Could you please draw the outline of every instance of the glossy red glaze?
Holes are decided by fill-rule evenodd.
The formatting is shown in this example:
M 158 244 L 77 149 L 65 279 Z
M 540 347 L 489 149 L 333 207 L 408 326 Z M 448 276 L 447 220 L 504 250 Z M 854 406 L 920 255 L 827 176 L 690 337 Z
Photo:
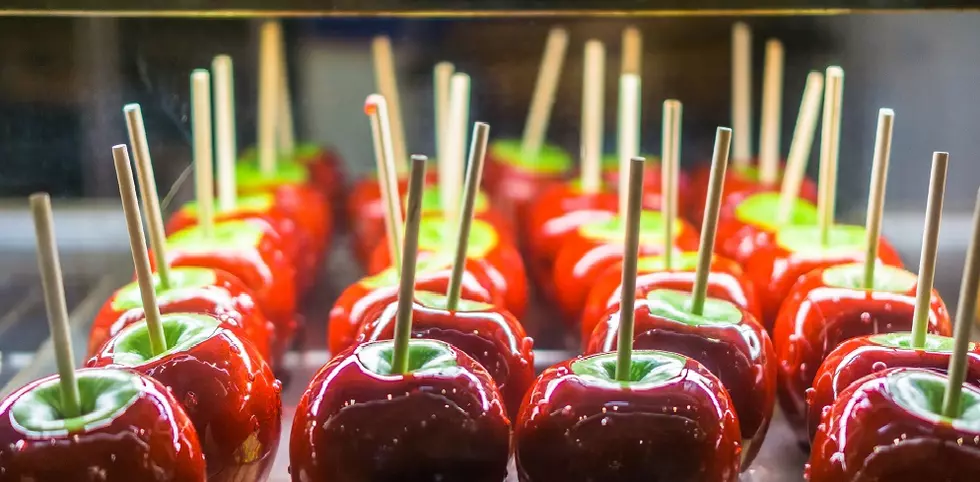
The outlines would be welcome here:
M 157 291 L 159 310 L 163 313 L 201 313 L 210 315 L 221 321 L 222 325 L 251 341 L 265 360 L 272 361 L 287 348 L 277 337 L 275 325 L 267 319 L 255 302 L 252 295 L 238 279 L 223 271 L 215 270 L 215 283 L 209 286 L 194 288 L 179 288 Z M 93 356 L 111 338 L 124 328 L 145 319 L 145 313 L 141 307 L 121 311 L 114 308 L 113 304 L 119 293 L 117 292 L 107 300 L 95 317 L 90 333 L 87 354 Z
M 681 375 L 661 383 L 633 384 L 627 389 L 616 383 L 574 374 L 571 367 L 577 358 L 547 368 L 537 380 L 524 403 L 515 430 L 517 469 L 521 482 L 648 480 L 680 482 L 735 482 L 738 478 L 741 446 L 738 421 L 733 411 L 731 399 L 719 380 L 696 361 L 688 359 Z
M 509 454 L 509 423 L 499 394 L 490 376 L 478 363 L 461 351 L 456 351 L 458 369 L 448 374 L 444 372 L 381 376 L 369 371 L 357 356 L 364 344 L 335 357 L 316 374 L 298 404 L 290 439 L 290 470 L 293 482 L 355 482 L 373 480 L 429 480 L 499 482 L 505 478 Z
M 291 340 L 296 328 L 295 314 L 297 303 L 294 268 L 280 248 L 279 236 L 271 226 L 259 220 L 249 219 L 249 223 L 259 227 L 264 232 L 256 247 L 246 250 L 212 249 L 205 247 L 198 249 L 181 249 L 169 248 L 167 254 L 169 264 L 174 267 L 189 266 L 212 268 L 226 272 L 243 282 L 255 297 L 256 301 L 262 310 L 276 325 L 277 337 L 283 340 Z M 155 258 L 151 252 L 150 260 L 155 264 Z
M 617 263 L 621 263 L 623 256 L 623 240 L 600 240 L 586 238 L 578 231 L 570 234 L 556 256 L 553 277 L 553 281 L 556 288 L 555 299 L 563 315 L 564 322 L 569 326 L 574 326 L 579 323 L 589 292 L 595 281 L 605 270 Z M 674 249 L 682 251 L 697 251 L 699 242 L 698 233 L 688 224 L 684 222 L 674 241 Z M 641 235 L 639 247 L 639 256 L 653 256 L 662 254 L 665 248 L 660 242 L 646 243 Z
M 569 173 L 557 173 L 551 174 L 531 172 L 496 157 L 492 149 L 488 151 L 484 170 L 483 183 L 494 207 L 514 226 L 525 226 L 529 218 L 531 206 L 539 196 L 552 187 L 562 184 L 568 177 Z
M 328 148 L 323 148 L 317 151 L 315 155 L 307 157 L 297 157 L 297 162 L 306 166 L 310 174 L 310 184 L 322 193 L 331 205 L 343 202 L 344 189 L 346 184 L 346 177 L 343 166 L 343 161 L 337 152 Z
M 652 313 L 650 309 L 653 303 L 644 296 L 634 303 L 634 349 L 667 351 L 687 356 L 698 362 L 719 379 L 729 394 L 741 428 L 742 452 L 742 471 L 749 467 L 761 448 L 773 414 L 776 386 L 775 357 L 771 341 L 763 328 L 748 311 L 742 310 L 742 321 L 736 324 L 719 324 L 690 325 Z M 607 313 L 596 327 L 584 352 L 588 355 L 617 350 L 620 313 L 618 307 Z
M 328 347 L 331 353 L 337 354 L 346 349 L 352 344 L 361 325 L 367 320 L 377 317 L 384 307 L 397 299 L 398 293 L 397 278 L 393 278 L 391 283 L 378 286 L 363 280 L 348 287 L 342 292 L 330 311 L 328 319 Z M 461 291 L 461 298 L 493 304 L 499 306 L 503 306 L 503 297 L 485 271 L 486 263 L 475 260 L 467 260 Z M 416 272 L 415 289 L 419 291 L 430 291 L 442 293 L 447 292 L 451 273 L 451 267 L 442 267 L 438 269 L 421 270 Z
M 345 203 L 346 215 L 350 223 L 351 232 L 354 238 L 353 248 L 362 265 L 367 265 L 375 248 L 383 242 L 385 236 L 384 215 L 385 208 L 382 200 L 380 188 L 376 175 L 372 174 L 356 182 L 350 192 Z M 437 175 L 431 169 L 426 175 L 426 185 L 437 183 Z M 407 193 L 407 179 L 399 178 L 398 189 L 400 193 Z
M 660 162 L 654 158 L 647 158 L 645 163 L 644 174 L 644 193 L 658 193 L 662 192 L 662 170 Z M 678 213 L 684 213 L 688 212 L 688 207 L 692 198 L 692 189 L 691 179 L 687 172 L 681 170 L 677 172 L 678 178 Z M 610 191 L 614 192 L 618 192 L 619 179 L 619 165 L 606 165 L 603 169 L 604 186 Z
M 484 257 L 480 258 L 470 257 L 470 259 L 485 261 L 484 270 L 492 281 L 495 291 L 503 294 L 505 307 L 517 317 L 522 317 L 527 307 L 528 299 L 527 275 L 524 266 L 523 260 L 516 246 L 501 237 L 497 241 L 496 246 L 488 251 Z M 367 269 L 370 274 L 378 273 L 391 266 L 391 262 L 387 247 L 383 243 L 375 249 Z M 425 252 L 425 248 L 420 251 Z
M 806 414 L 810 440 L 815 436 L 822 417 L 844 390 L 859 379 L 892 368 L 904 367 L 940 370 L 944 372 L 948 368 L 951 354 L 947 351 L 920 350 L 881 345 L 866 337 L 857 337 L 844 342 L 829 354 L 818 371 L 811 389 L 807 390 L 806 399 L 807 407 Z M 980 387 L 980 345 L 973 344 L 967 355 L 967 382 Z
M 746 275 L 755 286 L 762 309 L 762 322 L 771 333 L 782 304 L 789 298 L 791 289 L 805 275 L 816 269 L 854 262 L 864 262 L 864 253 L 860 251 L 838 251 L 830 255 L 820 255 L 793 253 L 776 243 L 772 242 L 757 247 L 744 265 Z M 879 242 L 879 253 L 878 258 L 882 263 L 902 268 L 902 262 L 897 251 L 882 237 Z
M 739 263 L 745 265 L 753 253 L 774 243 L 773 232 L 762 226 L 751 223 L 746 223 L 737 217 L 736 212 L 737 207 L 747 198 L 759 192 L 774 191 L 778 192 L 778 189 L 766 189 L 758 184 L 755 189 L 751 188 L 732 192 L 726 192 L 721 205 L 718 219 L 716 248 L 718 253 Z
M 205 340 L 185 351 L 171 352 L 129 368 L 158 381 L 168 388 L 186 412 L 199 434 L 203 434 L 201 442 L 206 461 L 209 482 L 230 482 L 242 480 L 263 480 L 268 476 L 275 458 L 281 431 L 281 384 L 250 342 L 240 339 L 229 330 L 220 327 Z M 114 363 L 113 356 L 115 350 L 114 337 L 86 365 L 90 367 L 121 367 Z
M 824 282 L 823 275 L 826 267 L 809 272 L 794 286 L 779 313 L 773 332 L 772 338 L 777 357 L 778 397 L 783 412 L 802 444 L 810 442 L 805 426 L 806 392 L 812 386 L 819 368 L 831 351 L 848 339 L 867 335 L 911 330 L 917 285 L 902 293 L 831 287 Z M 933 290 L 930 305 L 928 332 L 949 337 L 952 331 L 948 312 L 937 292 Z
M 908 369 L 896 368 L 863 378 L 844 390 L 824 419 L 824 429 L 817 432 L 806 471 L 806 478 L 811 482 L 877 482 L 882 481 L 897 482 L 943 481 L 948 482 L 975 482 L 980 472 L 980 431 L 930 420 L 899 405 L 886 387 L 886 376 Z
M 449 311 L 443 308 L 427 306 L 417 299 L 413 305 L 412 326 L 412 337 L 441 340 L 466 353 L 486 369 L 498 387 L 509 417 L 516 418 L 522 400 L 535 378 L 534 367 L 533 342 L 517 319 L 504 309 L 490 306 L 478 311 Z M 393 339 L 398 300 L 393 300 L 373 318 L 362 324 L 356 338 L 356 344 L 374 341 Z
M 753 168 L 747 171 L 740 171 L 736 169 L 728 169 L 723 185 L 722 212 L 732 208 L 741 199 L 753 193 L 769 191 L 779 192 L 781 188 L 782 171 L 784 164 L 780 165 L 779 181 L 774 185 L 764 185 L 759 183 L 755 160 L 753 160 Z M 689 214 L 690 219 L 699 224 L 703 221 L 705 201 L 710 174 L 710 162 L 698 164 L 691 172 L 691 200 Z M 799 191 L 800 198 L 816 203 L 817 193 L 817 184 L 809 178 L 804 178 Z
M 711 261 L 706 294 L 710 297 L 729 301 L 752 314 L 757 321 L 760 314 L 760 309 L 755 293 L 753 285 L 745 279 L 740 266 L 731 260 L 716 256 Z M 622 261 L 613 264 L 592 281 L 581 319 L 580 328 L 583 345 L 586 344 L 605 313 L 612 309 L 618 309 L 621 297 Z M 636 296 L 641 299 L 654 289 L 670 289 L 689 292 L 693 289 L 695 277 L 695 268 L 666 271 L 639 270 L 636 285 Z
M 107 482 L 204 482 L 206 478 L 205 464 L 197 434 L 188 416 L 165 387 L 152 379 L 139 377 L 140 389 L 136 400 L 119 415 L 108 423 L 78 432 L 40 435 L 28 432 L 13 422 L 12 405 L 42 383 L 58 378 L 51 376 L 31 383 L 14 392 L 0 403 L 0 482 L 60 482 L 97 480 Z M 82 373 L 92 370 L 78 370 Z

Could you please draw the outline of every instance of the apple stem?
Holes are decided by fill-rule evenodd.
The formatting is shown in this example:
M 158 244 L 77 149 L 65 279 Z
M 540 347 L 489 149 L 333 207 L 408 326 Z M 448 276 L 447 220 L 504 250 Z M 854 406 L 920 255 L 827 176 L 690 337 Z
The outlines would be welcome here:
M 448 151 L 446 135 L 448 131 L 448 126 L 450 99 L 450 89 L 451 79 L 455 71 L 455 67 L 453 63 L 446 61 L 437 63 L 433 69 L 434 89 L 435 137 L 436 157 L 440 164 L 449 157 Z
M 474 126 L 473 136 L 469 155 L 468 168 L 463 195 L 463 203 L 457 230 L 458 235 L 450 281 L 447 293 L 447 307 L 449 311 L 456 311 L 461 295 L 462 281 L 466 263 L 470 232 L 475 209 L 475 204 L 481 181 L 484 163 L 487 150 L 490 126 L 482 122 L 477 122 Z
M 568 32 L 563 28 L 556 28 L 550 30 L 540 65 L 522 138 L 521 155 L 523 159 L 537 159 L 544 141 L 548 127 L 568 43 Z
M 621 74 L 619 85 L 617 136 L 617 148 L 619 160 L 619 211 L 620 219 L 625 219 L 628 209 L 629 195 L 628 191 L 631 159 L 639 155 L 640 141 L 639 133 L 641 116 L 641 77 L 637 74 Z
M 582 109 L 580 158 L 582 162 L 581 173 L 581 189 L 583 193 L 592 194 L 600 192 L 602 188 L 602 148 L 605 66 L 605 48 L 602 42 L 594 39 L 586 42 L 584 51 Z
M 794 131 L 782 178 L 777 217 L 777 225 L 785 225 L 791 221 L 793 208 L 796 203 L 809 160 L 823 96 L 824 75 L 815 71 L 808 74 Z M 738 134 L 736 127 L 733 139 L 737 142 Z
M 719 127 L 716 132 L 716 137 L 714 147 L 700 241 L 698 253 L 695 281 L 692 292 L 692 299 L 691 312 L 696 315 L 702 315 L 707 295 L 707 287 L 716 236 L 717 226 L 732 137 L 732 132 L 730 128 Z
M 139 104 L 128 104 L 124 108 L 129 139 L 135 162 L 136 172 L 140 190 L 142 194 L 143 209 L 146 214 L 150 245 L 155 258 L 158 277 L 161 290 L 168 290 L 171 286 L 171 270 L 167 259 L 166 236 L 162 214 L 144 123 Z
M 281 79 L 279 55 L 281 55 L 282 33 L 280 22 L 275 20 L 267 20 L 262 23 L 260 30 L 258 104 L 257 135 L 259 166 L 260 172 L 267 176 L 272 175 L 276 169 L 277 159 L 276 132 L 278 121 L 280 96 L 281 96 L 279 83 Z
M 390 258 L 396 270 L 401 264 L 402 258 L 401 245 L 403 237 L 402 226 L 402 214 L 398 184 L 398 175 L 395 163 L 391 130 L 386 99 L 382 95 L 372 94 L 366 99 L 365 110 L 370 119 L 379 187 L 384 208 L 384 218 Z
M 378 36 L 373 39 L 371 47 L 375 74 L 376 87 L 379 93 L 387 99 L 390 112 L 390 133 L 392 152 L 392 157 L 397 176 L 401 177 L 408 170 L 408 160 L 403 119 L 396 75 L 395 62 L 390 38 L 386 36 Z
M 948 153 L 937 152 L 933 154 L 925 221 L 918 274 L 916 298 L 913 317 L 912 334 L 912 347 L 918 349 L 924 348 L 927 334 L 930 304 L 935 275 L 936 260 L 938 252 L 938 242 L 947 172 Z
M 750 27 L 745 22 L 736 22 L 732 28 L 732 124 L 734 132 L 732 162 L 735 170 L 742 171 L 750 166 L 752 155 L 751 145 L 752 85 L 752 35 Z
M 218 206 L 220 210 L 225 211 L 234 209 L 237 201 L 237 194 L 235 165 L 237 156 L 236 149 L 236 136 L 233 64 L 232 58 L 227 55 L 217 55 L 212 62 L 214 93 L 215 127 L 215 139 L 218 181 Z
M 663 104 L 661 170 L 661 209 L 663 225 L 664 263 L 666 271 L 671 270 L 673 265 L 674 243 L 675 234 L 674 230 L 677 217 L 677 191 L 680 151 L 680 135 L 682 119 L 682 103 L 677 100 L 665 100 Z
M 778 39 L 771 39 L 766 42 L 764 64 L 759 151 L 759 182 L 764 185 L 769 186 L 775 185 L 779 177 L 780 140 L 783 93 L 784 61 L 784 50 L 783 45 Z
M 416 257 L 417 259 L 421 213 L 421 207 L 424 185 L 425 170 L 427 158 L 421 155 L 412 155 L 411 160 L 405 227 L 405 233 L 402 250 L 405 262 L 401 263 L 394 341 L 394 349 L 392 357 L 392 372 L 399 374 L 407 373 L 409 364 L 408 353 L 409 341 L 411 337 L 412 315 L 415 289 Z
M 882 108 L 879 112 L 876 137 L 873 155 L 873 161 L 866 219 L 866 250 L 864 262 L 864 268 L 863 285 L 866 290 L 874 290 L 874 273 L 878 256 L 878 248 L 882 221 L 892 137 L 894 116 L 892 109 Z
M 117 145 L 112 148 L 113 159 L 115 166 L 122 204 L 130 240 L 131 249 L 144 310 L 151 348 L 154 356 L 161 354 L 167 349 L 159 307 L 157 301 L 153 277 L 146 246 L 137 196 L 129 159 L 128 151 L 125 145 Z
M 446 157 L 438 158 L 439 183 L 441 206 L 443 217 L 448 227 L 457 223 L 460 215 L 460 193 L 465 163 L 467 127 L 469 123 L 470 77 L 464 73 L 455 73 L 450 80 L 450 93 L 449 116 L 443 141 Z
M 634 327 L 634 307 L 636 296 L 636 285 L 640 227 L 640 218 L 642 207 L 644 168 L 645 159 L 641 157 L 635 157 L 630 160 L 629 171 L 629 177 L 627 186 L 629 195 L 625 221 L 624 251 L 621 290 L 620 317 L 618 336 L 618 352 L 615 376 L 618 381 L 630 381 L 631 361 Z
M 844 72 L 839 66 L 831 66 L 826 69 L 820 156 L 820 168 L 818 202 L 818 223 L 819 241 L 823 247 L 829 246 L 831 229 L 834 223 L 836 196 L 837 168 L 839 156 L 839 150 L 843 81 Z
M 193 151 L 195 171 L 195 181 L 198 221 L 199 227 L 207 238 L 214 235 L 214 201 L 211 102 L 211 84 L 210 75 L 206 69 L 195 69 L 191 76 Z
M 951 418 L 956 418 L 960 415 L 962 386 L 966 377 L 966 361 L 971 332 L 971 325 L 976 310 L 978 290 L 980 286 L 980 192 L 978 192 L 973 218 L 973 228 L 970 243 L 967 251 L 965 267 L 962 278 L 955 320 L 954 348 L 948 370 L 948 380 L 943 399 L 942 410 L 942 415 Z
M 34 193 L 29 199 L 36 232 L 38 253 L 38 264 L 40 272 L 49 327 L 51 331 L 59 375 L 62 415 L 66 418 L 78 417 L 81 413 L 80 393 L 75 373 L 74 360 L 61 266 L 57 249 L 50 198 L 47 193 Z

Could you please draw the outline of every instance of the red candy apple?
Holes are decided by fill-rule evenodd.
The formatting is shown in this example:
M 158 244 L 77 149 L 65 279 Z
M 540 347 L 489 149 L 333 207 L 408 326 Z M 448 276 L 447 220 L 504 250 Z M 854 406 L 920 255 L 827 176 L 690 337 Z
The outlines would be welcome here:
M 776 183 L 769 185 L 759 183 L 759 171 L 756 163 L 752 162 L 746 169 L 728 169 L 723 186 L 722 211 L 726 210 L 729 205 L 736 204 L 750 194 L 761 192 L 780 192 L 784 164 L 781 165 Z M 696 166 L 691 172 L 691 189 L 690 218 L 694 221 L 700 223 L 703 219 L 705 201 L 708 185 L 710 170 L 710 165 L 706 163 Z M 799 197 L 812 203 L 816 203 L 817 197 L 817 185 L 810 179 L 804 178 L 799 190 Z
M 535 159 L 527 159 L 521 153 L 521 141 L 504 140 L 493 143 L 488 153 L 483 179 L 488 193 L 494 206 L 515 225 L 522 226 L 527 222 L 530 206 L 538 196 L 552 186 L 557 185 L 566 180 L 572 171 L 572 160 L 561 148 L 549 145 L 543 146 Z
M 718 253 L 744 265 L 755 251 L 760 250 L 773 243 L 775 233 L 779 228 L 779 209 L 780 193 L 768 191 L 758 192 L 743 191 L 739 193 L 733 193 L 726 198 L 729 202 L 721 206 L 718 222 Z M 787 223 L 791 225 L 811 225 L 817 223 L 817 214 L 816 207 L 808 201 L 797 199 L 792 206 Z

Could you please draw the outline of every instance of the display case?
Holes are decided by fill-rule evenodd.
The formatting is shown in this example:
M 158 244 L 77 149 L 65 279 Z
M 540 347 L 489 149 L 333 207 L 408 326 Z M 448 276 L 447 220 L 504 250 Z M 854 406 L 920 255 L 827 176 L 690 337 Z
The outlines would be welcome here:
M 980 3 L 968 0 L 757 0 L 742 2 L 715 0 L 415 0 L 150 1 L 0 0 L 0 388 L 2 397 L 35 379 L 56 373 L 55 348 L 47 324 L 27 195 L 42 191 L 51 193 L 76 362 L 87 360 L 92 320 L 116 289 L 132 280 L 134 269 L 110 147 L 129 143 L 123 105 L 140 104 L 165 220 L 194 196 L 191 71 L 210 68 L 215 55 L 227 54 L 234 61 L 234 100 L 238 153 L 259 143 L 263 110 L 259 94 L 263 23 L 274 18 L 281 25 L 285 84 L 296 140 L 329 148 L 341 176 L 322 187 L 332 226 L 330 239 L 297 306 L 301 325 L 274 372 L 283 384 L 282 436 L 269 481 L 284 482 L 290 479 L 289 435 L 298 401 L 315 373 L 332 358 L 327 345 L 329 312 L 342 291 L 365 276 L 364 235 L 355 231 L 359 212 L 349 206 L 353 187 L 371 180 L 376 168 L 372 126 L 364 114 L 366 97 L 380 90 L 372 40 L 385 35 L 392 48 L 406 154 L 438 154 L 433 67 L 445 60 L 470 78 L 469 121 L 487 121 L 492 140 L 521 138 L 534 92 L 543 50 L 551 28 L 562 27 L 567 35 L 545 139 L 579 163 L 585 43 L 597 39 L 605 45 L 602 143 L 609 154 L 617 151 L 617 102 L 621 70 L 641 76 L 639 145 L 641 152 L 662 152 L 662 102 L 673 98 L 683 102 L 680 166 L 686 174 L 705 167 L 711 159 L 716 127 L 733 125 L 732 25 L 740 21 L 751 28 L 748 151 L 758 152 L 766 40 L 780 39 L 785 53 L 782 95 L 776 99 L 775 146 L 783 156 L 789 150 L 807 74 L 836 64 L 845 70 L 836 211 L 839 222 L 864 223 L 879 108 L 891 108 L 896 113 L 882 231 L 912 272 L 918 267 L 932 152 L 950 152 L 935 284 L 951 312 L 955 311 L 980 173 L 978 165 L 980 101 L 974 90 L 980 75 Z M 536 276 L 528 277 L 529 306 L 520 321 L 533 339 L 536 372 L 581 353 L 576 330 L 568 326 Z M 778 407 L 759 456 L 739 479 L 748 482 L 801 481 L 807 458 Z M 526 215 L 515 210 L 503 214 L 531 272 Z M 624 60 L 623 31 L 630 26 L 641 34 L 637 67 Z M 807 178 L 818 180 L 820 133 L 808 158 Z M 380 245 L 383 230 L 366 236 Z M 489 165 L 485 182 L 495 181 Z M 508 480 L 518 480 L 512 464 Z

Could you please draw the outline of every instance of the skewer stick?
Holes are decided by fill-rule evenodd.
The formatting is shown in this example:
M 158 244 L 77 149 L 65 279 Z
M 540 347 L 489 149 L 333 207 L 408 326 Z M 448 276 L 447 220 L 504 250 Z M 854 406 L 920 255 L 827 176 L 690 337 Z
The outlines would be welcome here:
M 398 174 L 406 173 L 408 160 L 403 119 L 396 75 L 396 68 L 390 38 L 386 36 L 378 36 L 372 40 L 372 55 L 374 64 L 376 85 L 378 92 L 388 100 L 388 106 L 390 114 L 390 127 L 392 143 L 392 158 Z
M 161 289 L 166 291 L 171 287 L 170 274 L 170 268 L 166 255 L 166 235 L 148 144 L 144 123 L 139 104 L 127 104 L 124 108 L 129 139 L 135 162 L 136 172 L 140 190 L 142 194 L 143 211 L 146 213 L 150 244 L 156 263 L 156 267 Z
M 407 262 L 401 264 L 395 331 L 394 336 L 394 349 L 392 357 L 392 373 L 403 374 L 407 372 L 409 363 L 408 352 L 409 339 L 411 338 L 412 314 L 414 300 L 416 263 L 421 214 L 421 207 L 427 157 L 419 155 L 413 155 L 411 159 L 411 165 L 409 182 L 404 243 L 402 249 Z
M 604 109 L 605 49 L 604 44 L 597 40 L 589 40 L 585 46 L 583 76 L 583 90 L 581 136 L 581 188 L 583 193 L 592 194 L 600 192 L 602 188 L 602 177 L 601 168 Z
M 641 112 L 641 89 L 640 76 L 633 74 L 625 74 L 620 77 L 619 88 L 618 123 L 618 131 L 617 148 L 620 161 L 619 190 L 619 210 L 621 219 L 625 219 L 625 215 L 628 209 L 629 194 L 628 190 L 631 159 L 639 155 L 640 142 L 639 131 Z
M 870 290 L 874 288 L 874 273 L 878 256 L 878 247 L 881 230 L 891 146 L 894 116 L 892 109 L 883 108 L 879 110 L 878 124 L 874 150 L 871 180 L 866 218 L 866 250 L 864 268 L 863 284 L 865 289 Z M 930 203 L 934 200 L 930 191 Z M 930 184 L 930 188 L 936 187 Z
M 63 277 L 56 242 L 50 198 L 47 193 L 35 193 L 29 197 L 37 240 L 37 256 L 42 285 L 47 316 L 54 346 L 59 377 L 62 410 L 67 418 L 78 417 L 81 413 L 80 395 L 75 370 L 69 323 L 69 317 L 65 299 Z
M 446 157 L 438 160 L 440 194 L 444 219 L 453 226 L 457 223 L 460 211 L 460 199 L 466 151 L 466 129 L 468 124 L 470 93 L 470 77 L 464 73 L 456 73 L 451 77 L 450 98 L 450 112 L 447 126 L 445 143 L 447 148 Z
M 481 181 L 484 162 L 487 150 L 490 126 L 486 123 L 478 122 L 474 126 L 473 136 L 469 154 L 468 168 L 464 191 L 462 210 L 460 214 L 457 232 L 458 236 L 450 282 L 447 293 L 447 307 L 449 311 L 456 311 L 461 294 L 461 288 L 469 244 L 469 235 L 475 208 L 476 199 Z
M 237 156 L 236 149 L 236 133 L 234 99 L 233 64 L 231 57 L 226 55 L 219 55 L 214 58 L 212 64 L 214 89 L 215 133 L 218 183 L 218 209 L 223 211 L 235 209 L 237 195 L 236 188 L 235 165 Z
M 166 345 L 161 316 L 157 300 L 152 271 L 146 246 L 136 190 L 133 178 L 128 151 L 125 145 L 115 145 L 112 151 L 123 209 L 129 234 L 131 250 L 141 295 L 152 355 L 158 355 L 166 350 Z
M 210 75 L 205 69 L 196 69 L 191 76 L 192 117 L 193 143 L 198 224 L 206 236 L 212 236 L 214 229 L 214 198 L 212 142 Z
M 663 105 L 661 169 L 662 180 L 661 185 L 661 209 L 664 226 L 664 238 L 665 248 L 663 257 L 666 271 L 672 269 L 674 231 L 677 216 L 677 182 L 679 167 L 682 108 L 681 102 L 677 100 L 666 100 Z
M 642 57 L 643 53 L 642 34 L 640 30 L 635 26 L 631 26 L 623 29 L 622 40 L 622 51 L 621 74 L 632 74 L 641 75 L 642 71 Z
M 401 243 L 403 238 L 402 227 L 402 215 L 396 170 L 393 155 L 393 151 L 386 99 L 378 94 L 372 94 L 367 99 L 365 105 L 365 112 L 370 118 L 378 178 L 379 186 L 384 207 L 386 233 L 388 241 L 390 259 L 395 267 L 400 266 L 402 261 Z
M 752 70 L 751 31 L 748 25 L 742 22 L 737 22 L 732 26 L 732 108 L 733 144 L 732 162 L 736 170 L 741 171 L 749 167 L 752 156 L 751 142 L 752 90 Z
M 618 337 L 617 363 L 615 376 L 618 381 L 628 381 L 630 377 L 631 360 L 634 329 L 634 307 L 636 296 L 636 288 L 637 270 L 640 230 L 640 221 L 642 206 L 644 167 L 645 159 L 641 157 L 635 157 L 630 160 L 628 185 L 628 207 L 625 218 L 626 232 L 624 238 L 624 248 L 623 269 L 621 287 L 620 319 Z
M 973 219 L 973 230 L 966 256 L 966 262 L 960 288 L 959 299 L 955 319 L 954 349 L 950 361 L 947 386 L 944 394 L 942 408 L 942 415 L 946 417 L 955 418 L 961 414 L 961 400 L 962 386 L 965 381 L 966 373 L 966 360 L 973 317 L 976 310 L 978 288 L 980 288 L 980 193 L 978 193 Z
M 717 129 L 702 227 L 692 299 L 691 312 L 696 315 L 702 315 L 707 294 L 708 281 L 716 236 L 718 219 L 723 191 L 724 181 L 727 168 L 732 137 L 732 131 L 728 128 L 721 127 Z
M 930 304 L 935 275 L 936 260 L 938 253 L 938 243 L 947 171 L 948 153 L 937 152 L 933 155 L 925 222 L 920 258 L 915 306 L 913 315 L 912 336 L 912 348 L 920 349 L 924 347 L 926 339 Z
M 540 66 L 522 139 L 521 154 L 524 159 L 536 159 L 543 145 L 553 105 L 568 42 L 568 32 L 562 28 L 552 28 L 549 33 L 545 49 Z
M 832 66 L 827 68 L 825 76 L 826 80 L 824 96 L 820 158 L 820 169 L 818 199 L 818 227 L 821 244 L 826 247 L 829 243 L 830 232 L 834 222 L 836 196 L 837 166 L 839 155 L 839 146 L 841 122 L 841 109 L 844 72 L 839 66 Z
M 278 154 L 286 158 L 292 158 L 295 153 L 295 132 L 288 68 L 287 50 L 284 36 L 280 34 L 277 49 L 277 69 L 279 76 L 278 85 L 279 89 L 277 119 L 276 127 Z
M 447 148 L 445 144 L 448 125 L 450 98 L 450 83 L 455 70 L 454 64 L 444 61 L 435 65 L 433 74 L 434 80 L 434 102 L 435 124 L 435 142 L 437 158 L 440 162 L 448 157 Z
M 762 107 L 762 116 L 760 133 L 759 180 L 763 185 L 773 185 L 778 181 L 779 173 L 780 143 L 784 66 L 784 51 L 782 43 L 777 40 L 769 40 L 766 44 L 765 67 L 764 73 Z
M 260 171 L 267 176 L 275 172 L 277 161 L 276 131 L 278 122 L 280 98 L 281 94 L 279 83 L 281 78 L 279 60 L 280 47 L 282 35 L 281 26 L 278 21 L 269 20 L 262 23 L 260 35 L 258 103 L 257 138 Z
M 792 210 L 796 202 L 807 168 L 823 96 L 823 73 L 813 71 L 809 73 L 807 77 L 800 108 L 783 175 L 777 215 L 777 224 L 782 225 L 790 222 Z M 735 131 L 734 134 L 737 141 L 739 132 Z

